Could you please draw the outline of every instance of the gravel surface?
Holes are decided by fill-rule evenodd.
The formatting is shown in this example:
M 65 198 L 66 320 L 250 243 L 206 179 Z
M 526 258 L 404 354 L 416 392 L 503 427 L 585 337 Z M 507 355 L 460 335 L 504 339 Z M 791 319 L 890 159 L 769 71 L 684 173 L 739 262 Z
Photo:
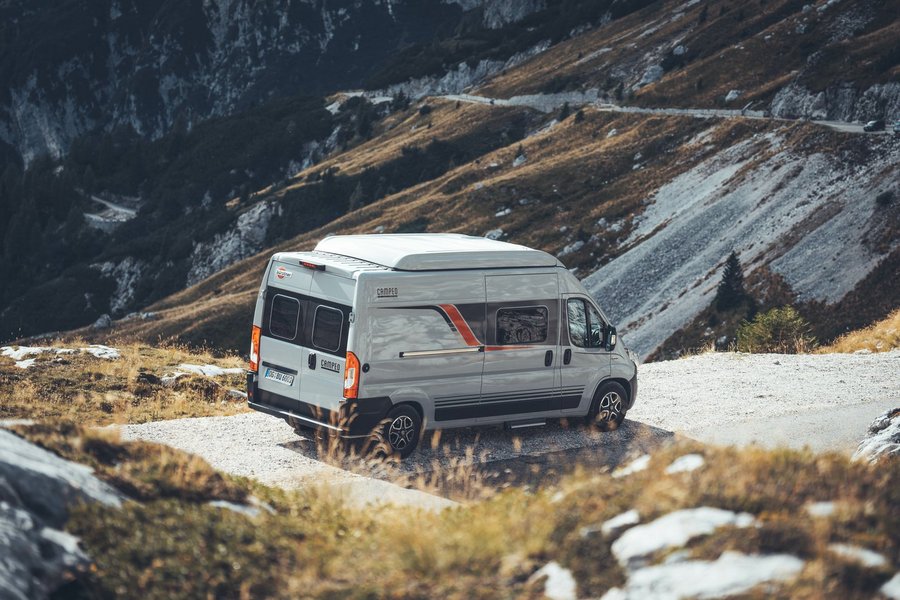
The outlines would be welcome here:
M 816 450 L 852 451 L 873 419 L 900 401 L 900 350 L 880 354 L 756 355 L 733 353 L 710 353 L 679 360 L 646 364 L 640 367 L 638 402 L 628 417 L 647 424 L 711 443 L 738 444 L 757 443 L 769 447 L 783 445 L 794 447 L 809 446 Z
M 900 400 L 900 351 L 880 354 L 783 355 L 707 354 L 680 360 L 647 364 L 640 367 L 638 401 L 620 430 L 604 434 L 576 423 L 550 423 L 544 427 L 513 431 L 494 427 L 444 431 L 437 439 L 427 436 L 413 457 L 396 467 L 373 466 L 357 461 L 352 471 L 320 461 L 313 440 L 296 435 L 283 421 L 257 412 L 233 416 L 186 419 L 122 426 L 123 437 L 164 443 L 202 456 L 218 469 L 287 488 L 324 483 L 345 491 L 347 500 L 360 503 L 382 500 L 436 508 L 447 505 L 446 500 L 382 481 L 438 475 L 440 493 L 451 493 L 476 473 L 458 467 L 468 460 L 484 478 L 495 478 L 497 485 L 542 483 L 551 480 L 579 464 L 594 468 L 611 468 L 631 457 L 673 440 L 676 433 L 714 443 L 785 445 L 852 451 L 873 418 Z

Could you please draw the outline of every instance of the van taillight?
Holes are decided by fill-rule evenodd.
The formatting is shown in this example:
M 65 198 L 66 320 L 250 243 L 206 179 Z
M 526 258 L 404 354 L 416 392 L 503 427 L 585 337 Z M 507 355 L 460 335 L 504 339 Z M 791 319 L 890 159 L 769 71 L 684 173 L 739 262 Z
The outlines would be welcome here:
M 250 360 L 249 369 L 257 373 L 259 364 L 259 354 L 260 344 L 261 328 L 258 326 L 253 326 L 252 329 L 251 339 Z
M 361 370 L 359 360 L 353 352 L 347 352 L 345 364 L 344 377 L 344 386 L 343 395 L 345 399 L 356 399 L 358 396 Z

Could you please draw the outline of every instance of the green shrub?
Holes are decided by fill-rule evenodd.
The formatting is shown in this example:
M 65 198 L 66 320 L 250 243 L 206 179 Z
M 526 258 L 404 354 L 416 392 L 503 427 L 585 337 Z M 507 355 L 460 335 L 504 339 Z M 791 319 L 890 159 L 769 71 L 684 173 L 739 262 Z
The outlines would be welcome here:
M 816 339 L 811 335 L 809 324 L 791 305 L 779 308 L 775 308 L 764 313 L 760 313 L 750 322 L 744 321 L 738 329 L 737 334 L 737 346 L 739 351 L 755 353 L 801 353 L 809 351 L 817 345 Z

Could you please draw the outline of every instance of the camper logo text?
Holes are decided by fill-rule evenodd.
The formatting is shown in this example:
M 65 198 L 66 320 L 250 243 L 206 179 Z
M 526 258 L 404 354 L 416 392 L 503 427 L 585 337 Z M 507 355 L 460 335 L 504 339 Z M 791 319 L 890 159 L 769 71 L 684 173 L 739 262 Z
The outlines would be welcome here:
M 275 271 L 275 275 L 277 279 L 281 280 L 292 277 L 292 272 L 280 265 Z
M 378 287 L 376 291 L 377 298 L 398 298 L 398 287 Z

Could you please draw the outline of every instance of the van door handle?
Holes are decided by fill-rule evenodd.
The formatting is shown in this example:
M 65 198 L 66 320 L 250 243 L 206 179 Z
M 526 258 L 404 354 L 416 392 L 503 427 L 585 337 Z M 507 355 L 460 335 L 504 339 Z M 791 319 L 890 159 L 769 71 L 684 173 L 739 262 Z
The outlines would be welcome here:
M 549 350 L 545 352 L 545 357 L 544 361 L 545 367 L 547 367 L 551 366 L 553 359 L 553 351 Z
M 570 348 L 568 348 L 564 351 L 564 355 L 563 359 L 564 365 L 566 365 L 570 364 L 572 357 L 572 352 Z
M 308 355 L 308 365 L 309 369 L 314 370 L 315 370 L 316 366 L 316 362 L 317 356 L 315 353 L 312 353 Z

